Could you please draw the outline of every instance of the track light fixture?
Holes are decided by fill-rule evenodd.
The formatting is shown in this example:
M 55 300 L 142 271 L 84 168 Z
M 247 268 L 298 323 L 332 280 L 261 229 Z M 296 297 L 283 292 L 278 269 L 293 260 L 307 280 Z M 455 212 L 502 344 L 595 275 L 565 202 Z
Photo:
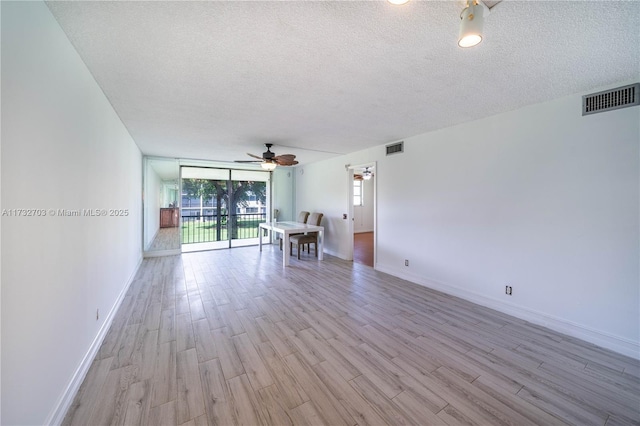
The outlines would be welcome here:
M 481 0 L 466 0 L 466 6 L 463 10 L 460 15 L 461 20 L 458 41 L 458 45 L 463 48 L 477 46 L 483 39 L 483 29 L 484 17 L 488 15 L 493 7 L 503 0 L 487 0 L 490 5 L 489 7 Z M 406 3 L 410 0 L 387 0 L 390 4 L 401 5 Z
M 484 18 L 485 14 L 488 14 L 489 10 L 482 2 L 481 0 L 467 0 L 467 7 L 462 12 L 460 16 L 461 20 L 458 44 L 461 47 L 471 47 L 477 45 L 482 41 L 483 37 L 482 31 Z

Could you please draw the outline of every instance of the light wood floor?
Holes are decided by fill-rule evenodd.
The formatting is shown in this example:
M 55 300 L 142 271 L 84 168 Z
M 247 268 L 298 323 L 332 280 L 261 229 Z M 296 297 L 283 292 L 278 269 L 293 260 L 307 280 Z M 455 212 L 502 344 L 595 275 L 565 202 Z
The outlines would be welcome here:
M 631 359 L 511 317 L 378 272 L 369 267 L 326 256 L 322 263 L 309 256 L 283 270 L 280 250 L 274 244 L 260 254 L 256 246 L 145 260 L 123 303 L 103 344 L 63 424 L 86 425 L 129 424 L 167 425 L 244 424 L 294 425 L 315 424 L 339 425 L 436 424 L 526 425 L 531 424 L 622 425 L 639 423 L 640 365 Z
M 171 227 L 169 228 L 160 228 L 157 233 L 155 238 L 150 246 L 149 251 L 163 250 L 180 249 L 180 227 Z

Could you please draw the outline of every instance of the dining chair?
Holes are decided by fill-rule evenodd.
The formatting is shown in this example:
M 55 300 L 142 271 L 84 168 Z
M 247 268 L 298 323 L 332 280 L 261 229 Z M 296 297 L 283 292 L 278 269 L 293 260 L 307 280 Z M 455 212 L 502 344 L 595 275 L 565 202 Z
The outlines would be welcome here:
M 301 211 L 298 215 L 296 222 L 303 223 L 307 223 L 308 218 L 310 214 L 308 211 Z M 279 247 L 282 251 L 282 247 L 283 243 L 282 244 L 283 238 L 281 234 L 279 237 Z M 300 235 L 298 234 L 291 234 L 291 236 L 296 235 Z
M 318 232 L 310 232 L 310 233 L 290 235 L 290 255 L 292 255 L 293 246 L 296 245 L 297 249 L 297 258 L 300 259 L 300 253 L 304 246 L 307 245 L 307 250 L 310 254 L 310 245 L 314 244 L 315 256 L 318 257 Z M 313 212 L 309 217 L 307 223 L 311 225 L 320 226 L 323 217 L 323 213 L 319 213 Z

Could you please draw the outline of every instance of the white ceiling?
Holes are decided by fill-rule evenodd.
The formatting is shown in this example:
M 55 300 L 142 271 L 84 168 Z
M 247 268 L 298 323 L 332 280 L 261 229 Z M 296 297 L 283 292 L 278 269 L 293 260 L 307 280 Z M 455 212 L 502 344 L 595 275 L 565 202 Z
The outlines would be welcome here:
M 640 77 L 640 4 L 636 1 L 502 1 L 485 20 L 485 41 L 475 48 L 461 49 L 456 44 L 462 1 L 412 1 L 401 7 L 382 1 L 328 1 L 132 2 L 54 1 L 47 4 L 143 152 L 152 155 L 227 161 L 248 159 L 246 152 L 262 154 L 265 142 L 273 142 L 276 154 L 293 153 L 304 163 L 359 150 L 570 94 L 587 93 L 596 88 Z M 305 150 L 329 151 L 324 154 Z

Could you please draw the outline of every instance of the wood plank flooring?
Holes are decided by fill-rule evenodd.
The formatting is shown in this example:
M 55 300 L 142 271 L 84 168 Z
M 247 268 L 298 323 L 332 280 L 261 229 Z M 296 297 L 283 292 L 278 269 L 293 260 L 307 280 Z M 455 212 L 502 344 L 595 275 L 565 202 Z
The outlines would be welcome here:
M 360 263 L 366 265 L 373 267 L 374 265 L 374 232 L 365 232 L 361 233 L 354 233 L 354 252 L 353 256 L 354 262 Z
M 172 227 L 170 228 L 160 228 L 157 233 L 155 237 L 148 250 L 151 251 L 167 250 L 178 249 L 180 248 L 180 227 Z
M 276 245 L 266 246 L 261 254 L 256 246 L 145 259 L 113 322 L 112 326 L 65 419 L 64 425 L 305 425 L 430 425 L 535 425 L 640 425 L 640 364 L 635 360 L 483 307 L 378 272 L 369 267 L 325 256 L 325 261 L 292 259 L 292 267 L 282 268 L 282 254 Z

